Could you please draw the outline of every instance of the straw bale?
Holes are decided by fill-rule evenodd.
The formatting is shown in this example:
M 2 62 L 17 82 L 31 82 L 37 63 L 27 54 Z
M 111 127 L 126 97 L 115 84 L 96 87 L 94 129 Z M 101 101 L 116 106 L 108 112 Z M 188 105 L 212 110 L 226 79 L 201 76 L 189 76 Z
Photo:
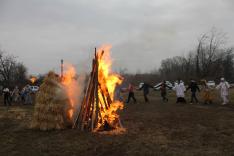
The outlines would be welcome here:
M 60 83 L 59 78 L 54 72 L 49 72 L 47 76 L 45 78 L 36 97 L 36 103 L 34 111 L 33 119 L 31 125 L 31 127 L 36 129 L 45 130 L 43 131 L 58 129 L 56 130 L 64 129 L 68 126 L 70 126 L 68 121 L 65 115 L 65 108 L 69 101 L 64 90 L 64 89 Z

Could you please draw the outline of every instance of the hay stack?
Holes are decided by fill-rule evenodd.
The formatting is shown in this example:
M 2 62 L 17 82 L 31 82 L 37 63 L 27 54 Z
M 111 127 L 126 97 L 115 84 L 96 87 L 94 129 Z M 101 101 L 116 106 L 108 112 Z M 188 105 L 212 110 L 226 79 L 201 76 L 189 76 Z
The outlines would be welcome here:
M 44 80 L 42 85 L 40 86 L 40 90 L 37 95 L 36 98 L 36 103 L 32 122 L 31 127 L 36 129 L 45 130 L 58 130 L 65 129 L 68 125 L 68 123 L 66 115 L 66 110 L 67 105 L 69 102 L 65 92 L 62 86 L 60 85 L 59 78 L 54 72 L 50 72 Z

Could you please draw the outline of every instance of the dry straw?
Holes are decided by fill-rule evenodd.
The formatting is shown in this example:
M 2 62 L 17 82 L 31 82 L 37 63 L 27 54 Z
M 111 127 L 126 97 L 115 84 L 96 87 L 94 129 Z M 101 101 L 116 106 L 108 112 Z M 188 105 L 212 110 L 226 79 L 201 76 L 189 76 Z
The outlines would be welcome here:
M 70 124 L 68 120 L 66 115 L 66 111 L 69 101 L 64 90 L 64 89 L 60 83 L 60 78 L 53 72 L 49 72 L 47 76 L 45 78 L 36 97 L 36 101 L 34 113 L 33 118 L 31 125 L 32 128 L 46 131 L 47 130 L 58 130 L 65 129 Z

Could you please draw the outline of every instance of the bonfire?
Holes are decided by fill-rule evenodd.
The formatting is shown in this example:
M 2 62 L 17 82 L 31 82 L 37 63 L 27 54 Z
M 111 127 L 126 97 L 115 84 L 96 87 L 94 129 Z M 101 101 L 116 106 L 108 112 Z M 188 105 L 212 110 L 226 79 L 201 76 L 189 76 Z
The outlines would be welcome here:
M 122 125 L 117 111 L 123 108 L 123 103 L 119 101 L 114 100 L 114 96 L 116 85 L 120 85 L 123 80 L 121 76 L 112 72 L 111 69 L 112 62 L 110 56 L 110 46 L 104 46 L 97 50 L 95 48 L 95 54 L 92 65 L 92 70 L 85 90 L 85 94 L 82 96 L 82 83 L 77 81 L 77 75 L 75 69 L 72 65 L 66 65 L 67 68 L 63 76 L 60 77 L 51 71 L 48 75 L 41 86 L 36 98 L 36 103 L 32 127 L 42 129 L 40 130 L 63 129 L 69 126 L 83 130 L 95 132 L 96 131 L 103 131 L 117 129 L 121 129 Z
M 89 81 L 80 111 L 75 121 L 74 128 L 76 127 L 82 130 L 97 131 L 110 130 L 115 129 L 122 128 L 122 126 L 119 115 L 117 113 L 118 109 L 123 109 L 123 103 L 114 100 L 114 94 L 116 86 L 122 83 L 122 77 L 118 75 L 111 72 L 111 66 L 112 64 L 110 56 L 110 46 L 103 46 L 97 52 L 95 48 L 95 56 L 93 60 L 92 68 L 92 72 L 91 72 Z

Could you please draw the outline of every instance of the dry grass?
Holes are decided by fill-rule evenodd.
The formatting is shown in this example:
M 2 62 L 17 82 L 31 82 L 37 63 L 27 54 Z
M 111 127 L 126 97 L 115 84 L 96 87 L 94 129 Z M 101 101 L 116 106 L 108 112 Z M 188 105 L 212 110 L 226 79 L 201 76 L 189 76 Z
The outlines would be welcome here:
M 65 93 L 59 83 L 59 79 L 54 72 L 50 72 L 46 77 L 43 82 L 43 83 L 40 87 L 40 91 L 37 93 L 33 117 L 31 127 L 35 129 L 46 130 L 51 130 L 55 129 L 58 130 L 65 129 L 66 125 L 65 107 L 68 102 L 67 96 L 61 97 L 66 94 Z
M 160 92 L 152 92 L 150 96 L 151 103 L 147 104 L 143 103 L 143 98 L 141 92 L 137 92 L 138 103 L 125 105 L 125 108 L 121 114 L 123 124 L 128 131 L 120 135 L 112 134 L 104 134 L 80 132 L 76 130 L 69 130 L 44 132 L 28 129 L 32 116 L 33 106 L 13 106 L 8 112 L 4 107 L 0 106 L 0 156 L 11 155 L 23 156 L 40 155 L 40 156 L 47 155 L 57 156 L 60 155 L 88 155 L 92 156 L 111 155 L 127 155 L 131 156 L 140 155 L 166 155 L 170 156 L 175 155 L 181 156 L 182 155 L 190 156 L 201 155 L 234 155 L 234 95 L 232 98 L 233 103 L 224 107 L 219 105 L 218 101 L 212 105 L 205 105 L 175 104 L 175 100 L 174 93 L 170 93 L 169 103 L 161 103 Z M 231 93 L 234 94 L 234 89 Z

